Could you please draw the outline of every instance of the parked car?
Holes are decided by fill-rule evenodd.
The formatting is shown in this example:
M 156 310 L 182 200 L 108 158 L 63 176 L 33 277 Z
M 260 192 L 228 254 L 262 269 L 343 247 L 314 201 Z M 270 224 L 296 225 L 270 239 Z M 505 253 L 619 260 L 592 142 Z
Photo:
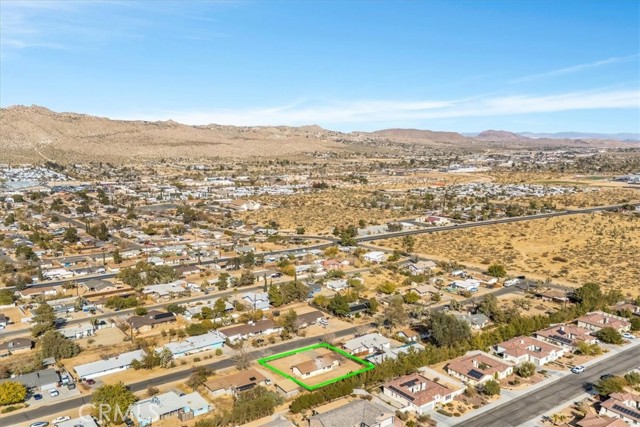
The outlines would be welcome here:
M 67 421 L 71 419 L 71 417 L 69 416 L 62 416 L 55 418 L 52 422 L 52 424 L 57 425 L 55 424 L 61 423 L 65 421 Z
M 96 383 L 95 380 L 91 379 L 87 379 L 89 380 L 86 380 L 86 383 L 89 385 L 94 385 Z
M 56 397 L 60 394 L 58 390 L 53 389 L 49 391 L 50 396 L 52 397 Z
M 585 371 L 585 367 L 581 365 L 580 365 L 573 367 L 571 370 L 572 373 L 577 374 L 581 373 Z
M 40 400 L 44 397 L 40 394 L 34 394 L 33 396 L 34 400 Z
M 68 384 L 67 387 L 70 390 L 72 390 L 76 388 L 76 387 L 75 383 L 72 382 Z
M 633 339 L 636 337 L 632 334 L 627 332 L 621 334 L 623 338 L 628 339 Z
M 614 377 L 614 375 L 612 374 L 605 374 L 600 376 L 600 380 L 604 380 L 609 379 Z
M 40 422 L 35 422 L 31 424 L 30 423 L 30 427 L 47 427 L 49 424 L 49 422 L 43 421 L 38 421 Z

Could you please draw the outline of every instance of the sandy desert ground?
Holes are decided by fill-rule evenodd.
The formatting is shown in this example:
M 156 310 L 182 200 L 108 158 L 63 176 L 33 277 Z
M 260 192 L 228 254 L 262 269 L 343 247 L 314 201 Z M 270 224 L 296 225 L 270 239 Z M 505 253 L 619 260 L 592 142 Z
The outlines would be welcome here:
M 577 286 L 589 282 L 596 282 L 609 288 L 619 289 L 632 295 L 640 295 L 640 289 L 637 285 L 640 274 L 640 217 L 632 214 L 603 213 L 570 216 L 444 232 L 417 237 L 415 252 L 435 259 L 454 260 L 466 265 L 487 266 L 493 262 L 503 263 L 511 275 L 524 274 L 541 279 L 550 278 L 558 282 Z M 400 247 L 401 239 L 394 239 L 385 242 L 388 247 Z

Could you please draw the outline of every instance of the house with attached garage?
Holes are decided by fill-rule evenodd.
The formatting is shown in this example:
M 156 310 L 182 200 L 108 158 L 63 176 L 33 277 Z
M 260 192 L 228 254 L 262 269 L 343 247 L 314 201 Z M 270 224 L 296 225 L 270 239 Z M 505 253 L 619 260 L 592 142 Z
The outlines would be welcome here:
M 175 314 L 171 312 L 164 312 L 157 310 L 150 310 L 147 314 L 139 316 L 131 316 L 128 321 L 131 328 L 138 332 L 146 332 L 161 324 L 176 322 Z
M 451 402 L 457 394 L 454 390 L 433 381 L 419 374 L 409 374 L 383 384 L 383 394 L 398 403 L 402 406 L 401 411 L 412 411 L 419 415 L 425 414 L 429 411 L 434 409 L 437 404 Z
M 93 336 L 96 329 L 94 325 L 90 322 L 83 322 L 79 324 L 70 325 L 66 327 L 59 330 L 59 331 L 65 338 L 72 339 L 80 339 L 86 337 Z
M 87 380 L 122 371 L 129 369 L 133 360 L 141 360 L 146 354 L 144 350 L 136 350 L 129 352 L 123 353 L 110 358 L 75 366 L 74 369 L 80 380 Z
M 328 353 L 315 358 L 292 366 L 291 368 L 294 375 L 302 379 L 306 379 L 329 372 L 340 365 L 340 356 L 333 353 Z
M 165 347 L 173 354 L 174 358 L 179 358 L 198 353 L 211 350 L 220 349 L 224 346 L 225 338 L 216 331 L 211 331 L 205 334 L 191 337 L 179 342 L 171 342 L 162 347 L 157 348 L 156 351 L 160 353 Z
M 504 360 L 511 362 L 517 365 L 527 362 L 532 362 L 538 367 L 554 361 L 562 357 L 565 353 L 565 349 L 540 340 L 525 336 L 519 336 L 493 346 L 493 352 Z
M 534 337 L 538 339 L 567 349 L 571 351 L 575 350 L 580 342 L 583 342 L 589 344 L 594 344 L 597 342 L 597 338 L 591 334 L 592 332 L 588 329 L 578 326 L 570 324 L 562 324 L 549 327 L 534 333 Z
M 262 386 L 266 384 L 268 380 L 267 378 L 255 369 L 249 369 L 244 371 L 240 371 L 234 374 L 223 376 L 216 376 L 204 383 L 204 385 L 210 392 L 214 396 L 223 394 L 234 395 L 240 392 L 246 391 L 258 386 Z
M 474 351 L 450 361 L 445 367 L 448 374 L 453 377 L 461 380 L 465 383 L 474 386 L 493 379 L 499 380 L 505 378 L 513 373 L 513 365 L 505 362 L 481 351 Z
M 600 311 L 594 311 L 596 312 L 591 312 L 577 319 L 576 324 L 580 327 L 587 329 L 593 332 L 596 332 L 606 327 L 610 327 L 621 333 L 630 331 L 631 323 L 623 317 Z
M 423 261 L 413 262 L 408 265 L 407 268 L 413 275 L 417 275 L 429 273 L 436 268 L 436 263 L 430 260 Z
M 365 262 L 380 263 L 384 261 L 385 253 L 381 251 L 372 251 L 365 253 L 362 257 Z
M 343 349 L 349 353 L 356 356 L 369 355 L 391 348 L 391 342 L 385 337 L 378 333 L 371 333 L 358 337 L 354 338 L 344 343 Z
M 267 310 L 270 308 L 269 304 L 269 300 L 268 293 L 264 292 L 257 292 L 259 293 L 252 292 L 248 292 L 242 296 L 242 301 L 249 309 L 254 310 Z
M 18 382 L 19 383 L 29 390 L 34 391 L 45 391 L 55 389 L 58 385 L 60 378 L 58 373 L 55 369 L 47 369 L 20 375 L 14 378 L 0 379 L 0 383 L 8 381 Z
M 209 413 L 213 406 L 208 402 L 197 392 L 179 395 L 172 391 L 141 400 L 133 404 L 129 409 L 129 416 L 136 420 L 140 427 L 146 427 L 151 425 L 156 422 L 172 417 L 177 417 L 179 421 L 187 421 L 197 416 Z
M 330 280 L 325 283 L 325 285 L 328 289 L 338 292 L 336 291 L 341 291 L 347 289 L 348 287 L 347 279 L 336 279 L 334 280 Z
M 250 322 L 246 324 L 230 326 L 218 330 L 223 336 L 233 343 L 257 336 L 268 336 L 268 335 L 282 332 L 283 328 L 275 324 L 274 320 L 268 319 L 264 319 L 254 322 Z

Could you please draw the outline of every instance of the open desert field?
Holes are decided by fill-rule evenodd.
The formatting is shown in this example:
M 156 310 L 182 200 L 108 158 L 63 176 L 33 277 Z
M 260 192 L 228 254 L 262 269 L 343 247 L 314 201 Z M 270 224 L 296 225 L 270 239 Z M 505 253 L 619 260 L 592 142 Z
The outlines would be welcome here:
M 290 196 L 267 196 L 260 198 L 260 202 L 272 207 L 252 212 L 245 213 L 242 219 L 247 222 L 267 223 L 271 221 L 276 221 L 281 229 L 294 230 L 298 227 L 304 227 L 306 234 L 318 233 L 330 234 L 334 226 L 357 225 L 359 220 L 381 224 L 401 217 L 401 211 L 370 206 L 374 201 L 371 192 L 353 189 L 334 189 L 318 193 L 304 194 L 298 194 Z
M 512 201 L 526 204 L 535 199 L 540 205 L 548 201 L 560 209 L 567 209 L 614 205 L 640 201 L 640 188 L 636 189 L 603 187 L 599 188 L 595 187 L 587 187 L 585 190 L 571 194 L 546 196 L 534 199 L 533 198 L 517 198 Z M 562 181 L 558 181 L 557 185 L 569 185 Z M 576 184 L 576 186 L 585 186 L 585 184 Z
M 632 295 L 640 294 L 637 284 L 640 277 L 640 220 L 638 215 L 607 213 L 578 215 L 488 226 L 479 228 L 441 232 L 417 237 L 415 252 L 436 259 L 457 261 L 463 264 L 485 267 L 492 263 L 503 263 L 511 275 L 524 274 L 537 279 L 551 278 L 558 282 L 577 286 L 589 282 L 596 282 L 609 288 L 616 288 Z M 387 247 L 400 248 L 401 239 L 392 239 L 385 242 Z
M 363 366 L 337 353 L 325 348 L 318 348 L 306 351 L 270 361 L 268 364 L 311 386 L 354 372 L 363 368 Z M 292 368 L 308 362 L 314 363 L 319 358 L 334 358 L 339 361 L 339 365 L 329 371 L 322 374 L 313 376 L 305 379 L 295 374 Z

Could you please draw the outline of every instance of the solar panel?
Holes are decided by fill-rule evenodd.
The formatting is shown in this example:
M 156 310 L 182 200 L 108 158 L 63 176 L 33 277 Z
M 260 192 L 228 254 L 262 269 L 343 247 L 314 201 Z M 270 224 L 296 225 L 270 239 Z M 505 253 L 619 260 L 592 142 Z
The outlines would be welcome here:
M 633 418 L 640 419 L 640 412 L 634 410 L 628 407 L 616 404 L 614 404 L 612 408 Z
M 481 379 L 484 375 L 484 374 L 474 369 L 473 369 L 469 371 L 467 375 L 475 379 Z

